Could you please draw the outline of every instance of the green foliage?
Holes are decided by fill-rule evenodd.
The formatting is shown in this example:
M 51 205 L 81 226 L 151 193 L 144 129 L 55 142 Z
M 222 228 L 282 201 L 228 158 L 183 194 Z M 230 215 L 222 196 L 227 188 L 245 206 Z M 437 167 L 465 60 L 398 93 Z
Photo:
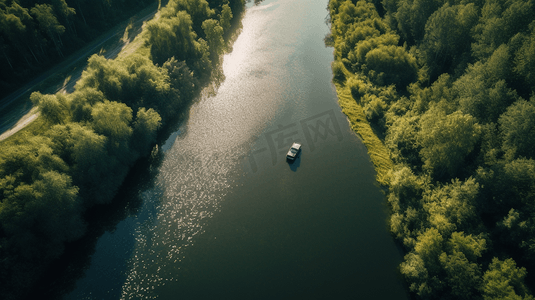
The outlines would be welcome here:
M 400 211 L 406 209 L 409 205 L 420 209 L 422 204 L 420 200 L 424 192 L 428 187 L 428 183 L 426 178 L 421 178 L 415 175 L 411 169 L 403 165 L 399 170 L 395 170 L 391 176 L 389 192 L 389 200 L 394 211 Z M 403 202 L 399 202 L 400 198 L 404 200 Z
M 375 38 L 387 33 L 387 27 L 379 17 L 373 5 L 364 1 L 358 1 L 355 5 L 350 1 L 346 1 L 341 4 L 340 13 L 333 16 L 333 26 L 331 29 L 332 34 L 335 39 L 335 53 L 338 58 L 349 58 L 353 63 L 357 63 L 355 46 L 359 43 L 371 38 Z M 365 53 L 361 53 L 359 63 L 363 64 Z M 398 36 L 389 35 L 388 37 L 397 41 Z M 361 48 L 364 50 L 367 46 L 362 44 Z
M 168 105 L 166 102 L 173 96 L 170 84 L 170 79 L 167 73 L 161 68 L 153 64 L 151 60 L 139 54 L 133 54 L 117 60 L 107 60 L 103 57 L 98 55 L 94 55 L 89 58 L 88 66 L 76 86 L 75 100 L 77 96 L 78 98 L 74 104 L 84 111 L 76 111 L 72 113 L 84 115 L 83 119 L 87 117 L 87 105 L 91 105 L 97 102 L 102 102 L 103 98 L 114 101 L 119 101 L 136 108 L 137 105 L 150 105 L 155 107 L 159 111 L 164 111 Z M 83 101 L 84 97 L 90 102 Z M 102 93 L 101 97 L 98 91 Z
M 419 255 L 425 262 L 431 263 L 435 263 L 435 265 L 431 265 L 431 267 L 435 267 L 437 260 L 442 252 L 443 245 L 443 237 L 436 228 L 430 228 L 418 236 L 416 244 L 414 248 L 415 253 Z
M 479 222 L 477 215 L 475 214 L 476 198 L 478 196 L 479 186 L 472 177 L 464 182 L 457 180 L 443 186 L 426 192 L 422 199 L 424 203 L 423 208 L 427 212 L 429 224 L 438 230 L 442 234 L 446 236 L 451 234 L 455 231 L 462 230 L 475 230 Z
M 529 34 L 521 35 L 517 38 L 522 39 L 521 46 L 517 51 L 515 57 L 515 62 L 514 71 L 523 79 L 523 83 L 528 89 L 528 91 L 532 93 L 535 92 L 535 35 L 535 21 L 529 25 L 530 30 Z
M 106 101 L 98 103 L 93 107 L 92 114 L 93 121 L 92 121 L 91 125 L 95 132 L 103 135 L 107 137 L 107 146 L 109 153 L 117 158 L 127 166 L 132 160 L 131 158 L 134 154 L 130 152 L 128 147 L 133 130 L 130 126 L 130 122 L 132 121 L 132 109 L 122 103 Z
M 395 13 L 396 21 L 397 19 L 398 28 L 405 40 L 412 42 L 423 39 L 424 34 L 424 30 L 428 19 L 437 9 L 443 5 L 445 1 L 441 0 L 426 1 L 424 0 L 410 0 L 408 1 L 399 1 L 397 9 Z
M 348 54 L 348 58 L 352 63 L 361 65 L 367 63 L 367 55 L 369 52 L 382 46 L 393 46 L 397 45 L 399 40 L 399 36 L 391 33 L 387 33 L 376 37 L 370 37 L 357 43 L 357 44 L 353 52 Z
M 405 256 L 404 261 L 400 266 L 400 272 L 406 279 L 410 283 L 409 287 L 410 291 L 414 292 L 419 296 L 423 298 L 429 298 L 433 293 L 433 289 L 429 282 L 429 273 L 425 265 L 424 260 L 420 256 L 415 253 L 411 252 Z
M 466 51 L 470 49 L 470 39 L 467 38 L 470 34 L 471 29 L 477 21 L 478 13 L 477 9 L 473 3 L 465 5 L 455 5 L 451 6 L 446 2 L 443 6 L 434 12 L 427 21 L 425 27 L 425 34 L 422 41 L 422 47 L 425 52 L 427 63 L 432 69 L 432 77 L 436 77 L 444 71 L 448 70 L 450 66 L 459 62 Z
M 152 57 L 138 53 L 127 54 L 111 61 L 97 54 L 89 58 L 87 67 L 72 94 L 45 95 L 38 92 L 32 94 L 31 99 L 39 108 L 45 126 L 39 130 L 40 135 L 14 139 L 8 144 L 3 144 L 0 153 L 0 279 L 4 284 L 0 285 L 0 298 L 17 299 L 24 295 L 49 264 L 60 255 L 66 242 L 79 238 L 84 232 L 83 213 L 90 207 L 111 201 L 135 160 L 150 153 L 160 129 L 170 122 L 199 91 L 201 84 L 210 74 L 212 66 L 210 54 L 216 57 L 225 49 L 224 34 L 228 33 L 233 17 L 232 10 L 241 11 L 244 5 L 242 0 L 230 1 L 226 4 L 213 2 L 214 8 L 210 8 L 205 0 L 177 0 L 162 9 L 160 19 L 148 22 L 141 36 L 146 38 L 146 46 Z M 116 9 L 116 0 L 75 1 L 76 13 L 65 0 L 51 0 L 51 4 L 41 3 L 29 10 L 12 1 L 0 1 L 0 54 L 10 62 L 9 49 L 2 44 L 8 39 L 23 51 L 31 52 L 38 49 L 23 39 L 12 34 L 24 35 L 30 31 L 33 17 L 38 18 L 43 36 L 36 35 L 35 45 L 42 42 L 44 36 L 53 36 L 58 55 L 63 49 L 64 37 L 76 28 L 75 18 L 83 14 L 84 21 L 90 22 L 90 6 L 96 6 L 98 11 L 105 13 L 104 7 Z M 14 32 L 7 34 L 4 25 Z
M 531 0 L 458 0 L 452 1 L 390 0 L 374 1 L 352 1 L 332 0 L 329 4 L 331 31 L 334 42 L 333 79 L 339 90 L 341 84 L 365 110 L 367 119 L 374 124 L 378 136 L 382 136 L 395 164 L 390 171 L 387 197 L 391 208 L 390 227 L 392 233 L 403 245 L 407 253 L 399 269 L 416 299 L 534 299 L 525 275 L 535 267 L 535 181 L 533 107 L 533 91 L 535 2 Z
M 222 38 L 218 34 L 222 35 L 223 31 L 217 20 L 210 21 L 202 28 L 203 22 L 213 15 L 214 11 L 209 9 L 205 0 L 198 3 L 203 8 L 185 11 L 180 9 L 188 8 L 193 5 L 193 1 L 187 0 L 171 1 L 162 11 L 162 18 L 148 22 L 147 27 L 149 35 L 148 43 L 150 46 L 152 59 L 156 64 L 161 65 L 170 58 L 174 56 L 177 61 L 185 61 L 189 68 L 195 72 L 197 77 L 204 79 L 208 77 L 211 63 L 210 56 L 210 48 L 207 41 L 201 37 L 208 37 L 215 54 L 222 50 Z
M 39 25 L 40 29 L 48 35 L 54 42 L 56 44 L 60 38 L 60 37 L 65 31 L 65 26 L 61 25 L 54 14 L 52 6 L 47 4 L 36 4 L 29 12 L 36 18 Z
M 491 174 L 482 173 L 481 180 L 484 184 L 491 182 L 494 184 L 487 187 L 485 193 L 487 195 L 494 195 L 491 202 L 492 206 L 488 211 L 492 212 L 495 217 L 496 227 L 496 236 L 500 242 L 508 245 L 524 258 L 523 263 L 529 263 L 529 267 L 535 256 L 535 217 L 535 207 L 534 203 L 535 195 L 535 160 L 520 158 L 504 164 L 495 165 L 492 171 L 486 171 Z
M 374 8 L 372 4 L 365 1 L 357 1 L 355 4 L 348 0 L 337 4 L 333 0 L 330 4 L 331 14 L 333 16 L 332 20 L 333 28 L 333 36 L 343 36 L 348 33 L 348 29 L 351 24 L 356 22 L 363 21 L 369 19 L 374 19 L 378 17 L 378 15 Z M 335 9 L 338 12 L 334 13 Z
M 418 84 L 413 84 L 408 87 L 410 94 L 410 99 L 413 103 L 411 108 L 412 112 L 418 115 L 422 115 L 433 105 L 434 105 L 443 110 L 448 114 L 450 114 L 457 110 L 457 101 L 451 87 L 452 83 L 451 75 L 447 74 L 442 74 L 431 86 L 422 88 Z
M 85 87 L 77 90 L 71 95 L 70 107 L 71 117 L 72 121 L 77 122 L 87 122 L 91 120 L 91 116 L 92 106 L 99 102 L 103 102 L 105 99 L 103 92 L 95 88 L 89 87 Z
M 400 87 L 405 87 L 410 83 L 415 81 L 417 77 L 417 68 L 416 59 L 412 56 L 402 47 L 392 45 L 388 46 L 382 45 L 368 52 L 365 57 L 365 63 L 370 72 L 369 77 L 375 82 L 381 85 L 386 85 L 395 84 Z
M 371 121 L 376 121 L 382 118 L 384 114 L 385 109 L 387 108 L 387 104 L 381 98 L 376 96 L 372 94 L 368 94 L 363 97 L 363 103 L 365 103 L 364 109 L 367 119 Z
M 31 101 L 37 106 L 38 106 L 42 116 L 51 124 L 59 124 L 65 122 L 69 113 L 68 110 L 69 109 L 66 97 L 60 94 L 52 95 L 44 95 L 39 92 L 33 92 L 30 97 Z
M 228 4 L 224 4 L 222 7 L 221 15 L 220 18 L 220 22 L 221 26 L 226 33 L 230 28 L 231 24 L 231 21 L 233 17 L 232 11 Z
M 115 100 L 119 100 L 122 92 L 122 79 L 128 76 L 124 68 L 120 68 L 113 60 L 109 61 L 102 56 L 94 54 L 88 60 L 88 64 L 86 70 L 84 70 L 82 77 L 75 85 L 76 90 L 80 90 L 84 87 L 89 87 L 100 90 L 104 94 L 107 99 Z
M 6 147 L 0 156 L 0 177 L 11 176 L 10 180 L 14 187 L 20 184 L 30 184 L 39 178 L 39 174 L 47 170 L 64 171 L 68 168 L 63 161 L 59 157 L 52 153 L 50 140 L 43 137 L 35 137 L 27 140 L 24 145 L 17 145 Z
M 350 1 L 341 2 L 337 14 L 332 14 L 332 24 L 331 33 L 334 38 L 335 57 L 344 62 L 348 68 L 354 71 L 364 71 L 374 83 L 381 85 L 395 84 L 399 87 L 404 87 L 417 79 L 417 68 L 416 59 L 403 48 L 399 46 L 399 36 L 390 30 L 387 25 L 379 16 L 373 4 L 365 1 L 359 1 L 354 4 Z M 337 70 L 338 66 L 334 65 L 333 70 L 336 80 L 343 80 Z M 372 111 L 376 110 L 381 105 L 373 105 Z M 331 12 L 335 10 L 331 3 Z
M 480 168 L 477 174 L 478 180 L 484 188 L 480 191 L 482 192 L 481 199 L 483 212 L 493 215 L 497 219 L 501 219 L 509 212 L 511 208 L 519 209 L 528 216 L 534 208 L 530 203 L 535 197 L 535 162 L 531 159 L 520 158 L 509 162 L 500 161 L 487 169 Z
M 39 258 L 46 259 L 50 256 L 54 258 L 61 254 L 64 242 L 79 238 L 84 228 L 80 216 L 81 210 L 76 200 L 78 189 L 72 185 L 70 177 L 53 171 L 49 171 L 41 174 L 37 180 L 30 185 L 22 184 L 15 188 L 12 194 L 5 198 L 3 202 L 0 217 L 4 224 L 3 229 L 10 237 L 11 251 L 18 252 L 22 258 L 32 260 Z M 34 246 L 45 240 L 48 243 L 37 248 Z M 40 254 L 37 249 L 43 249 Z
M 481 273 L 480 268 L 477 263 L 469 262 L 465 255 L 462 252 L 454 251 L 449 255 L 445 253 L 442 253 L 439 258 L 440 262 L 444 269 L 445 273 L 445 281 L 451 290 L 450 293 L 455 299 L 473 299 L 473 296 L 477 294 L 477 287 L 479 286 L 481 279 Z
M 442 253 L 443 241 L 442 235 L 435 228 L 430 228 L 418 236 L 416 243 L 414 247 L 414 251 L 405 256 L 405 260 L 400 266 L 400 271 L 410 283 L 409 287 L 411 291 L 424 298 L 431 297 L 443 289 L 444 283 L 436 276 L 441 271 L 439 258 Z
M 206 19 L 202 24 L 202 28 L 206 37 L 207 41 L 212 53 L 221 54 L 223 50 L 224 41 L 223 38 L 223 31 L 224 33 L 223 27 L 220 26 L 218 21 L 213 19 Z
M 77 196 L 78 188 L 72 185 L 72 179 L 65 173 L 69 168 L 61 158 L 54 154 L 51 145 L 51 140 L 43 137 L 36 137 L 28 140 L 25 145 L 8 147 L 0 156 L 0 223 L 11 253 L 15 253 L 21 258 L 35 262 L 40 259 L 46 260 L 52 258 L 58 257 L 63 248 L 63 243 L 79 237 L 83 232 L 83 223 L 81 219 L 81 208 Z
M 535 107 L 531 101 L 519 100 L 509 107 L 507 108 L 506 112 L 501 115 L 499 121 L 501 132 L 503 139 L 503 150 L 506 151 L 509 158 L 522 157 L 533 158 L 535 153 L 534 151 L 535 139 Z
M 114 194 L 114 192 L 126 174 L 126 169 L 120 162 L 118 158 L 113 156 L 108 153 L 108 138 L 102 135 L 95 133 L 91 128 L 75 123 L 70 123 L 65 125 L 57 125 L 50 129 L 47 134 L 54 142 L 52 147 L 59 156 L 71 166 L 69 173 L 73 179 L 73 183 L 80 189 L 80 194 L 83 198 L 83 203 L 84 207 L 89 207 L 97 203 L 106 203 L 110 201 Z M 148 147 L 139 143 L 138 147 Z
M 147 26 L 150 36 L 148 43 L 151 45 L 151 53 L 154 63 L 163 64 L 168 58 L 173 56 L 179 60 L 185 60 L 189 57 L 194 55 L 195 48 L 194 44 L 197 36 L 192 29 L 192 25 L 193 23 L 189 14 L 185 11 L 179 11 L 176 15 L 171 18 L 163 18 L 156 20 L 152 20 L 148 22 Z
M 156 136 L 158 128 L 161 126 L 161 118 L 159 114 L 151 108 L 147 110 L 144 108 L 140 108 L 137 113 L 136 120 L 133 127 L 133 139 L 135 142 L 132 147 L 136 150 L 143 155 L 149 154 L 151 147 L 156 141 Z
M 422 211 L 423 204 L 421 200 L 422 195 L 429 185 L 428 178 L 417 177 L 409 168 L 404 166 L 393 172 L 390 177 L 390 181 L 388 201 L 393 211 L 390 222 L 391 230 L 396 237 L 402 239 L 404 246 L 411 248 L 415 246 L 416 238 L 426 226 L 426 219 Z
M 461 253 L 465 256 L 468 261 L 472 262 L 476 262 L 483 254 L 486 250 L 486 240 L 481 236 L 477 236 L 467 235 L 462 232 L 453 232 L 449 240 L 446 245 L 446 248 L 449 253 L 454 253 L 456 252 Z
M 395 162 L 400 163 L 406 163 L 417 168 L 420 168 L 421 162 L 420 154 L 421 146 L 418 145 L 417 134 L 419 130 L 419 116 L 413 116 L 409 113 L 393 119 L 388 125 L 387 134 L 384 142 L 391 152 Z
M 1 97 L 5 96 L 54 64 L 92 40 L 99 35 L 135 12 L 155 2 L 147 0 L 95 0 L 91 1 L 79 0 L 47 0 L 43 1 L 27 0 L 8 0 L 0 2 L 0 77 Z
M 533 1 L 502 1 L 494 0 L 492 1 L 485 1 L 481 10 L 481 15 L 478 24 L 473 29 L 473 33 L 475 41 L 472 46 L 474 55 L 479 59 L 485 59 L 491 55 L 500 45 L 505 44 L 516 34 L 525 30 L 532 21 L 535 7 Z
M 162 11 L 162 17 L 166 19 L 172 19 L 177 13 L 180 14 L 180 11 L 184 11 L 188 13 L 191 17 L 193 27 L 195 32 L 199 33 L 202 31 L 201 26 L 204 21 L 214 15 L 214 10 L 210 8 L 208 2 L 205 0 L 170 0 L 166 7 Z
M 510 74 L 508 65 L 509 59 L 507 46 L 501 45 L 485 63 L 478 62 L 474 65 L 468 67 L 466 73 L 453 83 L 453 88 L 459 99 L 459 106 L 462 111 L 471 115 L 484 122 L 497 122 L 500 116 L 510 104 L 512 104 L 518 97 L 515 91 L 509 88 L 506 81 Z
M 158 107 L 157 111 L 165 121 L 175 115 L 177 111 L 181 109 L 186 100 L 192 98 L 199 87 L 199 81 L 184 61 L 180 62 L 173 57 L 164 63 L 163 68 L 169 77 L 170 89 L 170 96 L 164 101 L 158 102 Z
M 410 284 L 408 288 L 422 298 L 471 299 L 478 294 L 478 288 L 482 282 L 480 265 L 476 261 L 485 249 L 485 240 L 478 237 L 467 236 L 460 232 L 454 232 L 448 241 L 444 241 L 443 236 L 434 228 L 430 228 L 419 235 L 413 251 L 406 255 L 404 262 L 400 265 L 400 270 Z
M 502 261 L 497 258 L 494 258 L 488 269 L 483 276 L 483 287 L 482 285 L 483 297 L 485 300 L 504 299 L 533 299 L 533 297 L 526 295 L 527 289 L 523 282 L 524 278 L 527 274 L 525 268 L 518 268 L 514 260 L 508 259 Z
M 481 128 L 477 123 L 475 118 L 471 116 L 458 111 L 448 115 L 441 109 L 436 106 L 432 106 L 420 119 L 421 130 L 418 135 L 419 144 L 422 148 L 420 152 L 425 168 L 434 174 L 435 177 L 439 178 L 445 175 L 451 178 L 457 174 L 459 167 L 463 165 L 468 154 L 473 151 L 481 132 Z
M 367 94 L 367 87 L 366 83 L 362 80 L 357 78 L 358 77 L 352 77 L 347 80 L 346 85 L 350 88 L 353 98 L 359 101 L 361 97 Z
M 343 82 L 345 80 L 344 67 L 342 62 L 334 61 L 332 64 L 333 75 L 333 79 L 339 82 Z

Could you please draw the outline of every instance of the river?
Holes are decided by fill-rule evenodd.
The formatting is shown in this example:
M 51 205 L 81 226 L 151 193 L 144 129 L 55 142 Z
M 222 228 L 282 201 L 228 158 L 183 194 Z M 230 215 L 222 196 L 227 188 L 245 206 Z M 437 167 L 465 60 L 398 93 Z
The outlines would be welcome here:
M 122 206 L 119 221 L 103 225 L 90 249 L 76 250 L 87 259 L 76 268 L 68 267 L 62 277 L 78 274 L 71 284 L 52 284 L 48 294 L 60 293 L 62 299 L 409 299 L 396 268 L 403 258 L 388 230 L 386 199 L 374 178 L 375 173 L 364 145 L 351 130 L 337 103 L 330 65 L 333 59 L 332 48 L 325 47 L 323 40 L 329 29 L 325 22 L 327 0 L 269 0 L 256 5 L 249 4 L 242 23 L 243 28 L 230 54 L 225 55 L 223 65 L 225 79 L 214 94 L 205 96 L 198 100 L 167 140 L 159 146 L 160 152 L 137 174 L 130 175 L 118 198 Z M 293 141 L 303 143 L 301 155 L 293 164 L 287 163 L 284 155 Z M 102 212 L 102 219 L 111 210 Z

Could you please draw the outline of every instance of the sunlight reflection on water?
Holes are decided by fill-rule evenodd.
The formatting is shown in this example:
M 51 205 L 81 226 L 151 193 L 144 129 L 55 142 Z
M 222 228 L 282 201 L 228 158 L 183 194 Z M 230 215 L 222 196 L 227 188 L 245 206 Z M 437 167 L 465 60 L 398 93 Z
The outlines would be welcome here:
M 265 0 L 261 5 L 249 7 L 243 21 L 243 30 L 233 45 L 233 52 L 225 55 L 223 63 L 224 80 L 215 92 L 193 104 L 186 119 L 160 148 L 147 183 L 135 191 L 141 207 L 129 217 L 124 229 L 105 236 L 94 257 L 110 257 L 109 253 L 117 253 L 119 265 L 110 260 L 93 261 L 83 290 L 73 294 L 72 299 L 84 292 L 85 299 L 117 299 L 121 289 L 121 299 L 350 299 L 357 295 L 363 299 L 406 299 L 394 271 L 399 261 L 391 236 L 386 228 L 382 194 L 375 185 L 374 171 L 365 147 L 352 132 L 339 108 L 331 79 L 332 48 L 325 48 L 323 37 L 329 30 L 325 22 L 327 0 Z M 286 163 L 285 152 L 292 141 L 303 142 L 302 157 L 292 164 Z M 112 279 L 102 272 L 102 263 L 115 267 L 118 279 Z M 125 247 L 117 246 L 121 236 L 130 243 Z
M 140 224 L 136 232 L 136 246 L 130 261 L 130 270 L 122 290 L 122 299 L 142 298 L 153 299 L 159 297 L 149 292 L 156 286 L 164 286 L 167 282 L 176 280 L 175 276 L 187 249 L 194 245 L 196 237 L 204 232 L 208 220 L 220 209 L 221 203 L 229 188 L 236 184 L 231 178 L 236 178 L 236 174 L 229 174 L 240 169 L 240 162 L 244 159 L 251 136 L 257 136 L 278 110 L 282 100 L 281 92 L 290 83 L 287 67 L 289 54 L 293 49 L 273 44 L 269 26 L 274 20 L 274 11 L 265 10 L 273 5 L 250 8 L 243 22 L 243 31 L 235 43 L 232 52 L 224 57 L 223 69 L 226 79 L 219 88 L 216 96 L 203 99 L 192 107 L 189 119 L 163 148 L 165 150 L 163 163 L 153 189 L 142 194 L 145 205 L 157 201 L 154 214 Z
M 173 280 L 178 265 L 184 257 L 183 251 L 194 244 L 196 236 L 203 233 L 206 220 L 212 217 L 219 208 L 220 202 L 225 195 L 225 190 L 231 186 L 233 182 L 228 182 L 228 169 L 229 158 L 222 159 L 215 153 L 191 152 L 197 150 L 175 146 L 166 153 L 166 158 L 156 181 L 156 187 L 142 195 L 144 202 L 148 203 L 159 200 L 155 210 L 155 214 L 138 227 L 136 234 L 136 242 L 135 249 L 130 262 L 131 268 L 122 292 L 122 299 L 129 299 L 135 298 L 150 299 L 157 298 L 149 293 L 154 286 L 162 286 L 168 281 Z
M 266 129 L 274 127 L 283 115 L 286 119 L 290 115 L 293 123 L 324 111 L 321 106 L 311 104 L 311 93 L 322 94 L 315 91 L 315 77 L 320 70 L 311 66 L 319 65 L 315 59 L 322 56 L 316 53 L 323 51 L 321 40 L 326 25 L 316 21 L 323 18 L 327 11 L 317 10 L 312 26 L 302 19 L 308 19 L 311 13 L 307 8 L 308 1 L 281 0 L 249 8 L 243 20 L 243 30 L 233 46 L 233 52 L 224 56 L 223 69 L 225 78 L 214 97 L 205 97 L 191 107 L 189 117 L 161 148 L 163 152 L 163 162 L 155 179 L 153 188 L 142 193 L 143 203 L 142 211 L 150 211 L 148 218 L 140 218 L 135 234 L 136 242 L 122 289 L 122 299 L 148 299 L 165 298 L 166 284 L 172 292 L 181 284 L 176 283 L 195 273 L 190 270 L 187 262 L 193 251 L 198 252 L 207 251 L 193 246 L 201 241 L 202 237 L 221 209 L 226 196 L 236 189 L 238 182 L 244 175 L 243 164 Z M 325 75 L 320 77 L 328 97 L 332 97 L 329 62 L 332 56 L 326 51 Z M 295 174 L 285 173 L 271 176 L 277 179 L 285 178 L 278 187 L 290 194 L 295 193 L 290 183 Z M 279 232 L 281 240 L 276 239 L 270 247 L 282 246 L 290 235 Z M 191 266 L 200 270 L 214 268 L 208 262 L 206 266 Z M 224 246 L 234 249 L 233 239 Z M 311 40 L 321 44 L 308 47 Z M 212 279 L 209 274 L 198 281 Z M 282 209 L 291 203 L 286 203 L 274 210 Z M 225 282 L 222 275 L 216 281 Z M 217 256 L 216 250 L 207 253 Z M 267 245 L 260 245 L 260 249 L 267 249 Z M 298 259 L 306 262 L 306 255 Z M 204 262 L 211 258 L 200 258 Z M 320 96 L 321 103 L 326 101 Z M 288 253 L 296 250 L 292 247 Z M 272 161 L 265 159 L 268 164 Z

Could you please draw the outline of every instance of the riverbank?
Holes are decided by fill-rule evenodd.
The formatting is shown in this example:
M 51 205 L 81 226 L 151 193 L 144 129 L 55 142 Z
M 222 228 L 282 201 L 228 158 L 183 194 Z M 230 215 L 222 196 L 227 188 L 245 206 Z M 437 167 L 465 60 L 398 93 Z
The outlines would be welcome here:
M 390 154 L 383 142 L 375 133 L 366 117 L 364 109 L 353 97 L 351 93 L 350 87 L 346 85 L 347 80 L 343 82 L 334 81 L 338 98 L 338 102 L 343 112 L 347 117 L 352 129 L 361 138 L 367 149 L 368 153 L 377 173 L 376 178 L 377 182 L 384 186 L 388 185 L 388 177 L 394 165 L 390 157 Z M 350 78 L 354 75 L 343 66 L 343 70 L 346 78 Z M 335 60 L 332 64 L 342 64 L 340 60 Z
M 529 132 L 533 132 L 535 111 L 532 74 L 528 71 L 531 62 L 528 53 L 533 47 L 534 22 L 535 4 L 517 0 L 501 4 L 472 1 L 460 3 L 437 2 L 431 5 L 406 1 L 391 2 L 331 0 L 329 4 L 335 57 L 333 72 L 341 106 L 356 106 L 346 114 L 358 124 L 365 116 L 390 153 L 392 171 L 385 180 L 388 187 L 387 197 L 390 208 L 389 224 L 391 233 L 404 249 L 405 258 L 398 268 L 415 299 L 456 299 L 473 298 L 496 299 L 532 299 L 534 262 L 535 210 L 531 200 L 535 194 L 535 153 Z M 500 35 L 486 35 L 490 32 L 500 32 Z M 374 150 L 379 143 L 370 142 Z M 357 132 L 367 132 L 359 128 L 355 125 Z
M 185 299 L 276 299 L 283 295 L 287 298 L 320 298 L 407 299 L 397 277 L 396 266 L 402 260 L 385 225 L 384 197 L 375 179 L 375 173 L 365 146 L 353 132 L 340 109 L 332 81 L 332 49 L 324 46 L 322 39 L 329 30 L 324 23 L 326 1 L 267 0 L 255 6 L 250 3 L 242 23 L 243 28 L 230 53 L 224 57 L 223 67 L 225 79 L 214 93 L 196 100 L 185 117 L 159 145 L 160 152 L 150 160 L 150 164 L 128 178 L 111 205 L 124 197 L 125 213 L 101 231 L 97 241 L 88 242 L 88 253 L 72 292 L 67 292 L 64 300 L 92 298 L 105 299 L 174 299 L 178 296 Z M 272 141 L 276 147 L 280 139 L 281 151 L 294 141 L 302 143 L 303 153 L 295 163 L 288 164 L 283 153 L 270 151 Z M 105 222 L 103 214 L 95 212 L 96 222 Z
M 88 231 L 85 214 L 89 208 L 111 202 L 135 162 L 149 154 L 159 135 L 197 95 L 200 88 L 210 80 L 212 71 L 219 67 L 218 57 L 231 40 L 222 40 L 221 35 L 229 36 L 233 24 L 239 22 L 244 5 L 243 1 L 230 1 L 233 11 L 228 4 L 209 7 L 207 1 L 200 1 L 195 8 L 180 1 L 172 1 L 161 9 L 164 17 L 149 21 L 140 34 L 142 41 L 131 40 L 131 45 L 140 45 L 133 50 L 126 46 L 128 53 L 115 59 L 108 59 L 101 55 L 92 55 L 73 93 L 42 94 L 36 91 L 29 97 L 40 109 L 39 122 L 44 122 L 35 132 L 26 130 L 2 143 L 0 154 L 0 227 L 0 279 L 5 283 L 0 288 L 0 299 L 21 299 L 62 253 L 66 244 L 81 238 Z M 173 40 L 168 39 L 172 31 L 184 33 Z M 170 41 L 174 47 L 166 47 Z

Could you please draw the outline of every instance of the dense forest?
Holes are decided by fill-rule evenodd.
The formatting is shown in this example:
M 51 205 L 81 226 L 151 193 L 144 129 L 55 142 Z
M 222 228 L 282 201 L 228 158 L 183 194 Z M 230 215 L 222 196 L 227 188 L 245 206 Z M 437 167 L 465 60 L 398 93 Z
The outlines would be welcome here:
M 71 94 L 42 94 L 35 91 L 30 98 L 39 108 L 44 125 L 38 135 L 27 132 L 21 137 L 4 141 L 0 146 L 0 299 L 21 299 L 44 271 L 62 252 L 66 243 L 80 238 L 86 230 L 84 212 L 95 205 L 110 202 L 133 164 L 139 158 L 148 155 L 155 144 L 158 132 L 173 120 L 210 77 L 211 72 L 219 63 L 220 54 L 229 46 L 232 29 L 244 9 L 244 1 L 171 0 L 160 12 L 159 17 L 148 22 L 140 36 L 146 42 L 134 53 L 110 61 L 96 54 L 90 58 L 86 69 Z M 73 1 L 74 10 L 65 5 L 61 6 L 72 14 L 83 14 L 89 28 L 90 19 L 107 10 L 105 5 L 116 5 L 115 11 L 126 5 L 128 1 Z M 61 35 L 47 36 L 46 30 L 31 28 L 32 14 L 24 14 L 27 1 L 2 1 L 2 5 L 15 16 L 28 15 L 27 34 L 38 33 L 51 42 L 56 38 L 58 43 Z M 34 59 L 31 51 L 38 51 L 25 43 L 22 36 L 21 43 L 10 42 L 10 47 L 27 47 L 17 53 L 23 61 Z M 71 3 L 57 0 L 39 5 L 53 9 L 59 3 Z M 70 24 L 73 30 L 78 29 L 77 24 Z M 62 44 L 68 43 L 66 37 L 62 37 Z M 11 64 L 17 60 L 12 55 Z
M 400 270 L 412 295 L 418 299 L 534 299 L 531 292 L 535 286 L 535 5 L 533 0 L 381 0 L 357 1 L 331 0 L 329 4 L 331 27 L 331 41 L 335 48 L 334 81 L 338 87 L 350 89 L 352 98 L 361 106 L 376 135 L 381 137 L 393 163 L 386 181 L 388 202 L 391 208 L 390 230 L 406 252 Z
M 0 0 L 0 97 L 3 97 L 26 82 L 33 76 L 49 68 L 111 27 L 143 8 L 158 1 L 151 0 L 7 0 Z

